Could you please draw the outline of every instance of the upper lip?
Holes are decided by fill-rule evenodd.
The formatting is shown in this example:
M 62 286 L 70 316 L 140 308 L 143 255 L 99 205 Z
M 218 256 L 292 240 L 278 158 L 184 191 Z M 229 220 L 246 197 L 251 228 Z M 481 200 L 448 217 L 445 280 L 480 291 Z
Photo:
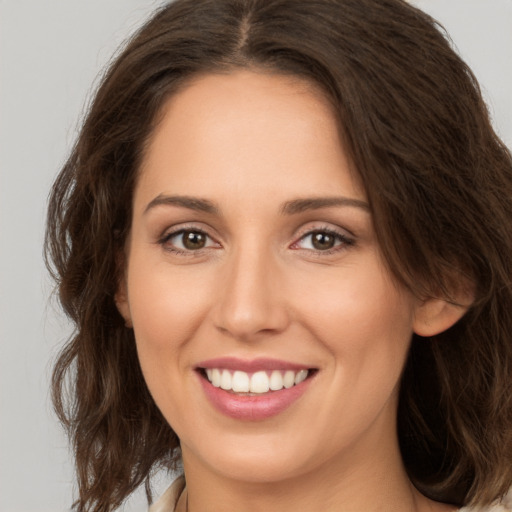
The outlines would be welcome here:
M 224 369 L 236 371 L 237 370 L 243 371 L 248 373 L 252 373 L 263 370 L 293 370 L 295 371 L 311 369 L 311 366 L 272 358 L 257 358 L 249 360 L 232 357 L 221 357 L 203 361 L 198 363 L 196 368 L 207 369 Z

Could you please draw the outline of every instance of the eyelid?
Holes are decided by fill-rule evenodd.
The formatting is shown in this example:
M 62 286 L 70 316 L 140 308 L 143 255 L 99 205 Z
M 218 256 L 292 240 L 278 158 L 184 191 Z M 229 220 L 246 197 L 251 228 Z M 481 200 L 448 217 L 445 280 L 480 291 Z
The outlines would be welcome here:
M 192 255 L 199 255 L 202 251 L 213 248 L 221 247 L 221 244 L 210 234 L 209 230 L 192 223 L 184 223 L 169 227 L 163 231 L 156 241 L 156 243 L 162 246 L 165 250 L 179 254 Z M 194 250 L 184 249 L 174 246 L 170 247 L 166 247 L 172 238 L 188 231 L 195 232 L 203 234 L 213 243 L 200 249 Z
M 329 225 L 321 224 L 323 225 L 312 226 L 310 225 L 300 230 L 294 241 L 291 245 L 290 248 L 297 250 L 302 250 L 314 253 L 327 255 L 331 253 L 334 253 L 347 248 L 347 247 L 355 245 L 356 241 L 356 237 L 346 229 Z M 307 237 L 319 232 L 329 234 L 335 237 L 341 242 L 329 249 L 324 250 L 308 249 L 298 247 L 298 244 Z
M 299 230 L 289 248 L 293 250 L 301 250 L 311 253 L 315 253 L 319 255 L 327 255 L 338 252 L 356 244 L 356 236 L 351 233 L 348 229 L 333 225 L 324 223 L 320 224 L 309 223 Z M 166 228 L 155 242 L 160 245 L 169 252 L 177 254 L 192 256 L 199 256 L 204 251 L 214 248 L 221 248 L 222 244 L 215 237 L 211 235 L 211 231 L 208 227 L 200 226 L 192 222 L 179 224 Z M 181 248 L 169 243 L 171 239 L 187 231 L 200 233 L 207 237 L 209 241 L 207 246 L 197 249 L 191 249 Z M 319 232 L 323 232 L 334 236 L 338 241 L 332 248 L 323 250 L 310 248 L 299 247 L 300 242 L 307 237 Z

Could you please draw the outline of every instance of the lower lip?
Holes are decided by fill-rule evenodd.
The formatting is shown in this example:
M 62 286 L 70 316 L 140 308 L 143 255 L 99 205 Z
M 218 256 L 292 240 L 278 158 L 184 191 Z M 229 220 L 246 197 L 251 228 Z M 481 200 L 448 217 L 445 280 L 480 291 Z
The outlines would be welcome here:
M 215 408 L 225 415 L 238 420 L 255 421 L 263 420 L 278 415 L 289 407 L 303 395 L 309 385 L 311 377 L 290 388 L 277 391 L 273 391 L 259 395 L 238 395 L 213 386 L 207 379 L 200 375 L 198 375 L 204 391 L 206 395 Z

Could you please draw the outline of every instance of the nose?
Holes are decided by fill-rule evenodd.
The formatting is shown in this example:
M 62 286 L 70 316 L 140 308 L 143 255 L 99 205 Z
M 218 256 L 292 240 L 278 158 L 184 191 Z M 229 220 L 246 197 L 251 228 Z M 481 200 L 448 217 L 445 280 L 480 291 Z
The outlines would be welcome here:
M 287 307 L 286 295 L 282 285 L 282 275 L 277 261 L 264 251 L 253 250 L 240 251 L 226 262 L 220 285 L 222 289 L 219 300 L 214 309 L 214 323 L 219 330 L 241 341 L 250 341 L 263 335 L 276 334 L 285 330 L 289 324 L 290 316 Z

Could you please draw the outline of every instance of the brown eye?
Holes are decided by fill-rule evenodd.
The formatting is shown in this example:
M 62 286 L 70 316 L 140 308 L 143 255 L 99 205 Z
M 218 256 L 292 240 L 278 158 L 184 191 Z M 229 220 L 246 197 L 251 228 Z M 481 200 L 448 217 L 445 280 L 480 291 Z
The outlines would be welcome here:
M 330 233 L 321 231 L 311 233 L 311 241 L 314 248 L 319 251 L 328 250 L 334 247 L 336 243 L 336 237 Z
M 207 242 L 207 236 L 203 233 L 196 231 L 184 231 L 182 234 L 182 243 L 184 248 L 188 250 L 196 250 L 201 249 L 205 247 Z
M 165 235 L 159 242 L 167 251 L 183 254 L 189 254 L 203 249 L 216 248 L 221 247 L 206 233 L 199 229 L 182 229 Z
M 296 249 L 303 249 L 312 251 L 318 253 L 323 253 L 330 254 L 334 251 L 342 250 L 354 245 L 355 243 L 354 239 L 347 236 L 347 235 L 328 229 L 315 229 L 302 236 L 292 247 Z

